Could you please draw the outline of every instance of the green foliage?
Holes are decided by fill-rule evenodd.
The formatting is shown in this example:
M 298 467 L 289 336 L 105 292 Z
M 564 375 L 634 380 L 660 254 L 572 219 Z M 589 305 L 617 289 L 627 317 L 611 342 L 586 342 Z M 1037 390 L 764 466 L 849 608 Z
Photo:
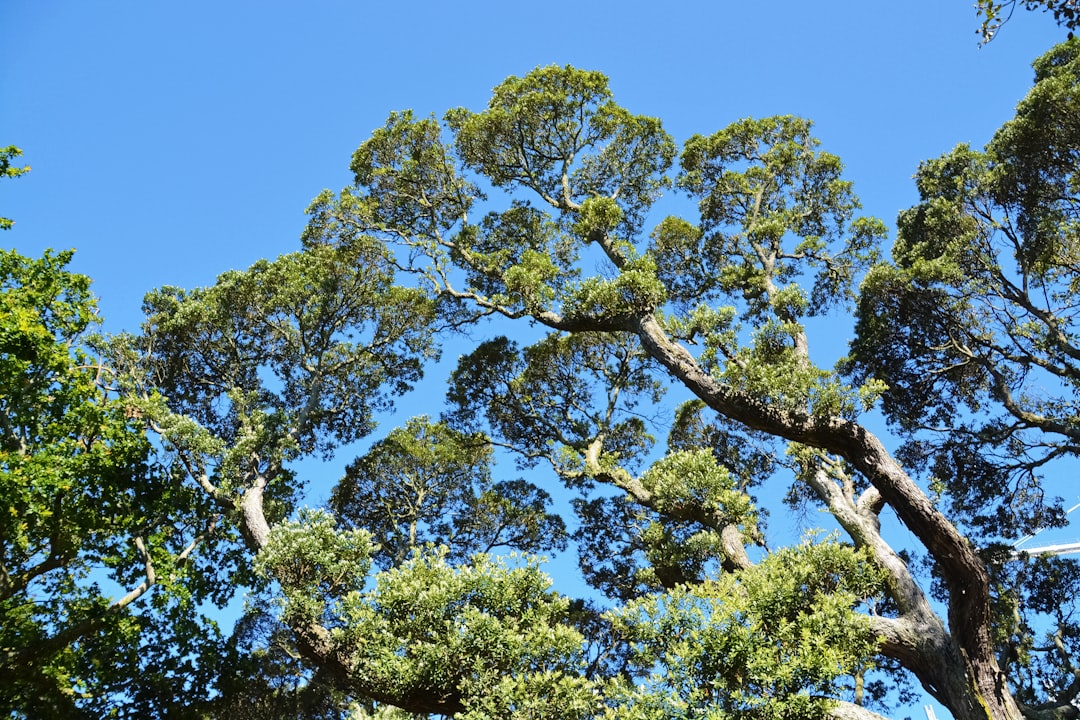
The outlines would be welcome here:
M 631 115 L 611 100 L 606 78 L 599 73 L 553 67 L 539 68 L 522 78 L 509 78 L 496 89 L 488 108 L 477 114 L 461 108 L 447 112 L 444 129 L 433 119 L 415 120 L 410 113 L 396 113 L 358 149 L 352 158 L 357 187 L 343 191 L 337 201 L 322 197 L 313 208 L 317 227 L 359 227 L 392 241 L 408 244 L 435 262 L 420 271 L 451 296 L 478 301 L 482 307 L 513 316 L 592 305 L 617 297 L 638 307 L 658 305 L 664 298 L 648 267 L 628 268 L 626 279 L 613 279 L 611 289 L 576 281 L 581 243 L 594 243 L 628 260 L 634 255 L 628 243 L 640 230 L 646 214 L 670 181 L 665 175 L 675 155 L 674 144 L 656 119 Z M 468 210 L 484 197 L 479 187 L 486 185 L 498 189 L 525 189 L 539 195 L 543 205 L 511 202 L 509 211 L 488 213 L 479 223 L 469 222 Z M 453 286 L 452 264 L 460 264 L 467 283 L 462 289 Z M 332 217 L 348 218 L 346 222 L 325 220 Z
M 370 565 L 370 557 L 375 549 L 371 534 L 366 530 L 337 531 L 334 518 L 324 511 L 301 510 L 297 520 L 282 522 L 273 528 L 268 543 L 256 557 L 256 569 L 263 575 L 280 583 L 284 594 L 283 620 L 287 623 L 302 620 L 318 620 L 328 613 L 334 614 L 334 609 L 327 606 L 328 601 L 339 600 L 349 593 L 356 592 L 363 588 Z
M 259 602 L 247 604 L 244 613 L 237 622 L 225 650 L 227 661 L 215 684 L 216 695 L 200 709 L 200 718 L 220 720 L 294 720 L 301 718 L 312 720 L 354 720 L 365 715 L 360 714 L 360 707 L 338 688 L 325 670 L 313 669 L 300 656 L 287 626 L 279 621 L 269 607 Z
M 219 675 L 216 698 L 196 697 L 174 713 L 224 714 L 260 695 L 259 713 L 365 717 L 548 718 L 868 718 L 865 703 L 887 696 L 906 667 L 962 720 L 1016 716 L 1015 698 L 1065 714 L 1076 696 L 1047 689 L 1075 673 L 1074 566 L 1012 557 L 993 543 L 1061 518 L 1039 483 L 1043 465 L 1077 453 L 1077 314 L 1080 174 L 1080 47 L 1074 40 L 1036 62 L 1036 87 L 983 153 L 961 146 L 918 170 L 919 205 L 901 214 L 892 263 L 878 262 L 885 225 L 864 216 L 838 157 L 821 150 L 808 120 L 787 116 L 744 120 L 685 143 L 674 175 L 675 145 L 658 121 L 620 108 L 602 74 L 553 65 L 504 81 L 481 111 L 453 109 L 441 120 L 397 112 L 353 153 L 353 186 L 314 199 L 302 251 L 224 274 L 208 289 L 164 288 L 147 295 L 143 334 L 96 340 L 108 364 L 87 362 L 76 341 L 94 315 L 85 280 L 60 272 L 66 256 L 29 263 L 3 255 L 14 281 L 3 297 L 3 488 L 14 526 L 2 525 L 5 557 L 50 564 L 62 530 L 101 544 L 83 552 L 129 586 L 156 567 L 164 589 L 145 618 L 108 610 L 98 598 L 66 591 L 88 587 L 81 568 L 42 588 L 66 599 L 44 613 L 24 603 L 4 604 L 3 640 L 49 638 L 64 611 L 83 600 L 109 645 L 159 665 L 141 687 L 105 690 L 154 715 L 177 684 Z M 295 509 L 310 459 L 328 459 L 365 436 L 437 356 L 437 332 L 464 329 L 478 343 L 451 372 L 442 419 L 415 417 L 364 448 L 331 492 L 328 511 Z M 572 534 L 584 580 L 610 600 L 607 611 L 555 594 L 531 553 L 564 550 L 568 532 L 542 482 L 561 480 L 579 521 Z M 777 547 L 757 492 L 767 482 L 785 482 L 793 506 L 828 511 L 849 538 Z M 84 672 L 79 664 L 96 656 L 62 635 L 18 687 L 97 689 L 114 671 Z M 182 672 L 202 602 L 223 602 L 244 585 L 259 594 L 231 641 L 199 645 L 199 666 Z M 938 616 L 907 557 L 890 547 L 880 518 L 889 507 L 927 550 L 944 589 L 949 623 Z M 814 363 L 809 334 L 826 312 L 858 305 L 858 336 L 838 371 Z M 898 460 L 858 420 L 877 400 L 907 441 Z M 697 201 L 696 218 L 667 217 L 645 230 L 661 193 L 670 188 Z M 547 333 L 518 343 L 475 321 L 490 316 L 538 323 Z M 511 452 L 529 479 L 496 479 L 495 449 Z M 76 524 L 57 525 L 79 491 L 91 495 Z M 1030 623 L 1050 617 L 1060 635 L 1036 645 Z M 170 621 L 156 645 L 138 633 L 151 617 Z M 669 428 L 667 454 L 653 456 L 653 430 Z M 671 385 L 686 392 L 673 410 L 661 403 Z M 915 480 L 942 491 L 941 511 Z M 23 577 L 5 572 L 3 602 Z M 75 473 L 102 479 L 85 488 L 64 475 Z M 121 504 L 121 521 L 110 523 L 107 501 Z M 97 696 L 64 707 L 98 709 Z M 120 496 L 92 495 L 112 482 Z
M 510 77 L 497 87 L 487 109 L 477 114 L 460 108 L 447 113 L 447 123 L 456 136 L 456 148 L 467 167 L 478 171 L 498 187 L 522 186 L 536 192 L 551 206 L 564 210 L 581 208 L 589 198 L 618 195 L 625 205 L 619 214 L 608 208 L 602 228 L 618 226 L 628 231 L 639 226 L 644 211 L 668 183 L 662 176 L 674 157 L 674 145 L 655 119 L 632 115 L 612 101 L 606 76 L 565 66 L 538 68 L 522 78 Z
M 1080 8 L 1075 0 L 1006 0 L 1000 3 L 993 0 L 978 0 L 975 4 L 978 15 L 983 19 L 979 31 L 983 45 L 991 41 L 1003 25 L 1010 20 L 1018 4 L 1026 10 L 1040 10 L 1044 12 L 1050 12 L 1058 25 L 1069 30 L 1069 38 L 1072 39 L 1072 32 L 1080 23 Z
M 121 692 L 139 674 L 164 683 L 183 670 L 171 659 L 147 670 L 146 660 L 171 642 L 182 642 L 199 652 L 192 640 L 202 634 L 213 645 L 213 628 L 183 620 L 167 631 L 161 624 L 171 612 L 189 613 L 195 603 L 206 601 L 208 579 L 193 580 L 182 553 L 203 526 L 196 507 L 188 507 L 189 494 L 150 461 L 151 446 L 129 400 L 109 389 L 115 371 L 87 353 L 84 334 L 98 320 L 88 278 L 65 271 L 71 251 L 30 259 L 11 251 L 0 251 L 0 649 L 0 669 L 5 679 L 0 690 L 0 708 L 33 717 L 69 717 L 107 707 L 109 693 Z M 116 601 L 99 584 L 121 589 Z M 149 597 L 130 605 L 148 591 Z
M 406 227 L 429 240 L 436 239 L 449 230 L 472 206 L 474 189 L 458 176 L 447 148 L 441 142 L 441 128 L 435 119 L 414 120 L 412 112 L 392 113 L 384 128 L 380 129 L 354 153 L 351 166 L 357 185 L 374 188 L 376 192 L 361 200 L 350 194 L 344 196 L 362 227 L 370 224 L 373 229 Z M 324 242 L 327 238 L 320 233 L 312 235 L 310 229 L 304 240 L 310 242 Z
M 633 648 L 632 667 L 640 676 L 637 687 L 624 693 L 630 712 L 663 708 L 661 717 L 824 718 L 830 702 L 824 698 L 839 691 L 840 678 L 857 674 L 867 669 L 878 646 L 866 619 L 855 607 L 882 591 L 883 577 L 866 555 L 832 542 L 805 544 L 779 551 L 751 569 L 721 576 L 718 580 L 643 598 L 612 614 L 618 630 L 626 635 Z
M 755 510 L 749 497 L 738 489 L 728 470 L 717 462 L 710 448 L 699 448 L 694 450 L 678 451 L 668 455 L 651 466 L 641 477 L 642 484 L 656 497 L 658 510 L 663 511 L 680 504 L 691 503 L 705 512 L 717 517 L 717 523 L 740 525 L 748 529 L 756 528 L 757 520 Z
M 402 562 L 427 543 L 449 546 L 449 560 L 462 563 L 477 552 L 486 553 L 500 547 L 531 553 L 565 549 L 565 525 L 560 517 L 544 512 L 551 498 L 545 491 L 523 480 L 493 482 L 490 469 L 491 445 L 483 435 L 462 433 L 420 417 L 391 432 L 348 467 L 345 476 L 337 485 L 329 502 L 342 525 L 366 529 L 381 539 L 374 559 L 384 570 Z
M 861 378 L 873 378 L 889 387 L 883 396 L 885 410 L 898 426 L 911 433 L 929 426 L 953 428 L 952 442 L 944 442 L 937 454 L 924 447 L 916 452 L 933 464 L 936 476 L 949 479 L 964 514 L 974 526 L 1009 536 L 1046 523 L 1053 513 L 1038 495 L 1012 491 L 1017 475 L 1037 484 L 1036 467 L 1060 451 L 1028 447 L 1032 429 L 1071 438 L 1079 412 L 1073 397 L 1077 385 L 1073 357 L 1078 335 L 1073 299 L 1077 286 L 1075 247 L 1080 234 L 1076 205 L 1080 192 L 1080 129 L 1074 117 L 1080 110 L 1080 44 L 1075 40 L 1058 47 L 1036 62 L 1036 86 L 1018 107 L 1016 118 L 1003 126 L 983 153 L 964 146 L 922 165 L 916 179 L 923 202 L 901 214 L 893 265 L 876 267 L 864 283 L 853 355 Z M 989 446 L 1007 447 L 1004 458 L 986 452 Z M 957 415 L 956 407 L 966 407 L 972 415 Z
M 0 178 L 15 178 L 30 171 L 30 166 L 18 167 L 11 164 L 14 159 L 22 156 L 22 150 L 14 146 L 0 147 Z M 11 229 L 15 222 L 10 219 L 5 217 L 0 217 L 0 230 L 7 230 Z
M 684 290 L 673 298 L 688 306 L 728 297 L 745 302 L 747 318 L 757 322 L 774 316 L 785 322 L 823 313 L 836 304 L 851 300 L 853 278 L 876 258 L 877 246 L 886 233 L 878 220 L 853 217 L 859 206 L 850 182 L 841 178 L 842 165 L 836 156 L 817 150 L 818 141 L 810 135 L 811 122 L 787 116 L 742 120 L 709 137 L 695 136 L 688 140 L 682 154 L 679 185 L 699 201 L 702 222 L 699 230 L 673 219 L 662 224 L 654 239 L 662 279 Z M 805 274 L 811 276 L 812 293 L 808 298 L 792 281 Z
M 589 483 L 589 475 L 602 467 L 633 463 L 653 442 L 634 411 L 639 405 L 658 402 L 664 389 L 650 373 L 648 361 L 633 344 L 614 336 L 584 333 L 566 336 L 552 334 L 521 352 L 514 343 L 502 337 L 480 345 L 472 354 L 462 357 L 452 376 L 447 398 L 453 409 L 449 417 L 455 424 L 474 429 L 484 426 L 484 420 L 494 435 L 508 442 L 529 466 L 545 459 L 557 469 L 565 483 Z M 593 467 L 587 467 L 586 460 L 591 448 L 598 441 L 604 446 Z M 604 407 L 601 413 L 593 413 L 591 407 Z
M 153 353 L 152 380 L 168 395 L 172 409 L 193 419 L 232 448 L 233 455 L 242 455 L 246 448 L 235 443 L 245 432 L 266 451 L 266 442 L 278 443 L 272 454 L 284 458 L 297 453 L 327 452 L 339 443 L 350 442 L 371 431 L 373 413 L 386 407 L 382 386 L 400 394 L 420 375 L 421 359 L 434 353 L 428 332 L 433 308 L 420 292 L 391 286 L 392 270 L 385 251 L 370 243 L 339 248 L 325 246 L 253 265 L 248 271 L 224 273 L 213 287 L 189 292 L 170 287 L 149 294 L 144 304 L 148 315 L 143 343 Z M 282 386 L 272 388 L 263 377 L 271 374 Z
M 880 383 L 885 414 L 908 439 L 900 457 L 932 482 L 969 536 L 986 544 L 1015 541 L 1037 529 L 1064 524 L 1063 504 L 1046 489 L 1047 470 L 1056 459 L 1074 457 L 1080 423 L 1078 351 L 1080 340 L 1075 295 L 1080 286 L 1077 250 L 1080 233 L 1080 41 L 1073 39 L 1054 48 L 1035 62 L 1035 86 L 982 152 L 964 145 L 921 165 L 916 178 L 921 202 L 900 214 L 893 263 L 874 268 L 863 283 L 851 368 L 856 379 Z M 1033 704 L 1049 701 L 1051 681 L 1033 681 L 1030 674 L 1070 676 L 1074 668 L 1062 655 L 1076 653 L 1075 621 L 1026 598 L 1030 590 L 1015 563 L 1005 563 L 1000 572 L 1012 576 L 999 600 L 999 656 L 1020 653 L 1007 666 L 1017 694 Z M 1031 628 L 1048 620 L 1059 634 L 1061 650 L 1035 653 Z
M 141 337 L 123 336 L 100 341 L 117 371 L 115 384 L 125 390 L 128 414 L 151 427 L 161 442 L 159 457 L 177 491 L 172 503 L 204 519 L 187 527 L 206 530 L 185 559 L 184 574 L 193 584 L 186 606 L 187 618 L 200 618 L 194 606 L 207 600 L 225 604 L 244 586 L 267 586 L 266 577 L 291 590 L 286 617 L 291 624 L 320 621 L 335 581 L 324 577 L 323 556 L 307 556 L 310 567 L 281 560 L 262 566 L 264 577 L 253 575 L 250 554 L 271 540 L 267 525 L 276 526 L 290 516 L 300 485 L 291 464 L 307 456 L 328 457 L 339 444 L 352 442 L 372 431 L 375 414 L 389 408 L 392 395 L 406 391 L 420 375 L 423 362 L 437 355 L 431 332 L 436 305 L 421 291 L 393 285 L 393 259 L 383 246 L 357 236 L 348 243 L 317 243 L 308 250 L 221 275 L 214 286 L 190 291 L 167 288 L 148 294 L 145 304 L 148 317 Z M 334 547 L 335 531 L 312 520 L 289 536 L 298 542 L 311 530 L 329 553 Z M 360 540 L 347 533 L 340 536 L 346 546 L 362 548 Z M 216 663 L 203 660 L 197 666 L 213 673 Z M 359 564 L 364 556 L 352 555 L 348 562 Z M 233 688 L 229 691 L 241 697 L 248 690 Z M 189 662 L 181 653 L 176 662 Z
M 355 660 L 352 679 L 360 686 L 377 688 L 388 697 L 407 699 L 421 694 L 446 707 L 460 709 L 468 717 L 479 718 L 496 709 L 556 702 L 567 692 L 582 689 L 581 680 L 559 678 L 560 669 L 576 669 L 583 639 L 575 630 L 563 624 L 569 602 L 548 591 L 550 581 L 532 561 L 513 567 L 477 554 L 468 565 L 456 568 L 447 563 L 445 551 L 422 551 L 401 566 L 377 575 L 374 589 L 347 595 L 342 602 L 343 627 L 336 641 L 349 649 Z M 546 701 L 530 694 L 544 685 L 557 689 Z M 520 717 L 514 714 L 493 717 Z

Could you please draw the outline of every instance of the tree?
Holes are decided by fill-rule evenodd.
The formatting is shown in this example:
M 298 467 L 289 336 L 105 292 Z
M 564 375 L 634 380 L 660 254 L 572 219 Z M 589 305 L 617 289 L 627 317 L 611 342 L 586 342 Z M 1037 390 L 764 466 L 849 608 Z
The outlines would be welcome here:
M 0 676 L 0 710 L 22 717 L 101 717 L 112 694 L 122 693 L 151 709 L 155 687 L 168 687 L 169 705 L 178 706 L 174 684 L 213 677 L 212 654 L 192 673 L 167 649 L 182 646 L 197 655 L 200 636 L 213 645 L 213 628 L 198 622 L 191 608 L 206 599 L 214 575 L 194 572 L 193 551 L 212 528 L 215 520 L 200 516 L 198 498 L 152 462 L 152 449 L 136 413 L 114 386 L 114 371 L 89 354 L 86 333 L 98 320 L 88 278 L 64 270 L 73 253 L 47 253 L 37 260 L 0 250 Z
M 460 562 L 477 553 L 487 553 L 502 546 L 535 553 L 565 549 L 565 525 L 560 517 L 544 512 L 551 496 L 523 479 L 493 483 L 490 470 L 491 445 L 485 436 L 459 434 L 442 423 L 432 423 L 426 418 L 414 418 L 401 428 L 395 429 L 349 466 L 331 496 L 330 506 L 339 522 L 345 527 L 367 530 L 380 539 L 374 561 L 385 570 L 404 563 L 415 550 L 427 544 L 447 546 L 450 559 Z
M 865 282 L 859 309 L 859 331 L 853 354 L 859 376 L 880 378 L 891 387 L 883 396 L 884 409 L 909 442 L 900 450 L 906 464 L 931 476 L 958 523 L 984 553 L 994 577 L 996 613 L 994 642 L 1016 696 L 1032 707 L 1073 710 L 1080 693 L 1075 657 L 1080 656 L 1080 632 L 1072 600 L 1078 587 L 1076 563 L 1055 558 L 1014 558 L 1006 543 L 1040 528 L 1064 524 L 1061 500 L 1046 494 L 1044 478 L 1056 461 L 1077 455 L 1077 317 L 1074 301 L 1077 285 L 1077 243 L 1080 227 L 1080 42 L 1073 40 L 1052 50 L 1035 63 L 1035 87 L 1018 107 L 1016 117 L 1001 128 L 983 152 L 963 145 L 921 166 L 916 177 L 922 203 L 901 214 L 893 265 L 878 267 Z M 1045 639 L 1033 631 L 1048 626 Z
M 893 262 L 880 261 L 885 225 L 865 216 L 837 157 L 821 150 L 808 120 L 791 117 L 746 119 L 677 147 L 658 122 L 615 105 L 602 74 L 551 66 L 500 83 L 485 110 L 451 109 L 442 121 L 396 112 L 353 154 L 354 185 L 314 200 L 302 252 L 222 275 L 214 286 L 189 292 L 167 287 L 148 296 L 143 334 L 114 339 L 109 358 L 175 474 L 184 475 L 222 519 L 214 534 L 217 570 L 279 597 L 279 620 L 321 687 L 398 712 L 466 718 L 873 718 L 909 674 L 961 720 L 1076 716 L 1075 563 L 1011 557 L 1007 543 L 1061 515 L 1042 487 L 1048 463 L 1076 456 L 1073 329 L 1080 87 L 1075 40 L 1037 62 L 1036 88 L 984 154 L 963 148 L 920 169 L 921 204 L 902 215 Z M 326 510 L 298 508 L 300 458 L 327 456 L 373 431 L 375 415 L 416 381 L 440 338 L 486 336 L 456 363 L 442 417 L 408 420 L 349 465 Z M 561 480 L 580 521 L 573 534 L 586 580 L 607 596 L 606 607 L 556 594 L 532 557 L 488 553 L 501 545 L 528 553 L 561 547 L 563 524 L 550 511 L 543 479 Z M 859 331 L 850 356 L 833 369 L 815 364 L 814 319 L 855 305 Z M 764 505 L 781 482 L 790 503 L 831 513 L 834 529 L 795 540 L 767 524 Z M 861 421 L 878 402 L 904 438 L 895 453 Z M 489 464 L 496 448 L 512 453 L 531 480 L 494 483 Z M 697 204 L 697 216 L 657 218 L 661 194 L 674 189 Z M 886 513 L 895 514 L 920 544 L 915 549 L 891 545 Z M 657 427 L 670 430 L 663 451 L 651 435 Z M 1034 633 L 1047 621 L 1055 623 L 1045 644 Z M 526 321 L 546 334 L 517 332 Z

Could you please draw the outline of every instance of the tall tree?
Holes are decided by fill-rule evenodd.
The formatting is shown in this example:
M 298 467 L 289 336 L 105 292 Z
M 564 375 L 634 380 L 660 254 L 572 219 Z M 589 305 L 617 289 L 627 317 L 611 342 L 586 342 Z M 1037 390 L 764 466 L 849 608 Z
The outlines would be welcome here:
M 1080 437 L 1078 319 L 1076 305 L 1080 203 L 1080 43 L 1073 40 L 1052 50 L 1035 63 L 1035 87 L 1018 107 L 1016 117 L 1001 128 L 983 152 L 963 145 L 921 166 L 916 178 L 922 202 L 901 214 L 893 264 L 877 267 L 864 284 L 853 356 L 860 377 L 876 377 L 891 386 L 883 398 L 885 412 L 908 441 L 900 452 L 906 464 L 932 479 L 959 525 L 982 550 L 994 575 L 996 623 L 993 640 L 1010 685 L 1028 706 L 1074 714 L 1080 691 L 1080 632 L 1073 599 L 1078 588 L 1076 562 L 1057 558 L 1015 558 L 1006 544 L 1036 530 L 1065 523 L 1062 501 L 1047 490 L 1045 481 L 1060 461 L 1076 457 Z
M 983 154 L 962 148 L 920 170 L 921 205 L 903 214 L 893 263 L 880 262 L 885 225 L 865 216 L 837 157 L 820 149 L 809 121 L 788 116 L 745 120 L 677 147 L 658 122 L 615 105 L 603 75 L 567 67 L 546 67 L 499 84 L 485 110 L 451 109 L 442 121 L 396 112 L 353 154 L 354 185 L 313 202 L 303 251 L 221 276 L 215 286 L 188 292 L 169 287 L 149 295 L 143 335 L 114 339 L 111 358 L 137 411 L 161 441 L 169 464 L 222 519 L 215 536 L 217 570 L 280 595 L 280 618 L 321 689 L 414 714 L 469 718 L 872 718 L 909 674 L 961 720 L 1076 716 L 1075 564 L 1011 558 L 1006 543 L 1061 516 L 1041 484 L 1049 463 L 1074 456 L 1072 294 L 1076 291 L 1078 44 L 1072 41 L 1039 60 L 1034 92 Z M 507 333 L 526 321 L 547 331 L 527 346 L 503 336 L 488 337 L 457 361 L 442 419 L 417 418 L 392 431 L 348 467 L 326 510 L 297 509 L 299 459 L 328 455 L 372 432 L 375 415 L 418 378 L 441 330 L 452 331 L 488 317 Z M 573 537 L 586 580 L 610 599 L 607 612 L 557 594 L 531 557 L 496 558 L 485 552 L 504 545 L 527 553 L 562 547 L 564 523 L 549 511 L 544 475 L 563 484 L 579 517 Z M 789 502 L 830 512 L 835 530 L 797 541 L 766 523 L 766 483 L 784 483 Z M 816 364 L 818 317 L 857 305 L 858 335 L 851 357 L 833 369 Z M 878 401 L 907 439 L 893 451 L 860 420 Z M 489 465 L 493 446 L 512 452 L 532 481 L 494 482 Z M 658 218 L 658 199 L 673 189 L 697 204 L 696 216 Z M 899 547 L 881 516 L 888 509 L 910 530 L 920 547 Z M 666 449 L 656 448 L 656 427 L 670 429 Z M 1031 629 L 1055 622 L 1044 644 Z M 402 274 L 417 279 L 413 289 L 393 284 Z
M 979 513 L 939 506 L 907 468 L 858 418 L 894 379 L 887 373 L 863 372 L 859 386 L 813 362 L 807 319 L 853 301 L 856 281 L 873 265 L 885 231 L 881 222 L 857 216 L 858 202 L 837 158 L 819 149 L 808 121 L 787 117 L 741 121 L 713 135 L 693 137 L 683 146 L 675 185 L 699 203 L 696 221 L 668 216 L 646 236 L 645 223 L 661 191 L 670 186 L 675 147 L 657 120 L 633 115 L 613 103 L 602 75 L 552 66 L 500 84 L 484 111 L 451 110 L 444 122 L 395 113 L 353 156 L 356 185 L 335 198 L 323 195 L 313 208 L 315 226 L 334 220 L 406 247 L 413 267 L 441 294 L 482 312 L 540 323 L 553 334 L 522 353 L 506 343 L 486 346 L 463 360 L 450 391 L 464 422 L 518 451 L 527 463 L 546 462 L 571 488 L 616 487 L 632 505 L 656 514 L 610 542 L 638 543 L 627 562 L 648 565 L 636 577 L 670 593 L 655 606 L 632 603 L 652 627 L 675 623 L 664 638 L 625 629 L 631 643 L 652 637 L 652 649 L 632 652 L 630 674 L 665 663 L 669 679 L 625 694 L 614 706 L 646 716 L 698 712 L 863 714 L 865 670 L 874 655 L 909 671 L 958 718 L 1018 718 L 1022 712 L 1076 713 L 1069 696 L 1053 689 L 1046 703 L 1033 702 L 1010 680 L 1000 644 L 998 581 L 980 549 L 981 535 L 964 535 Z M 736 438 L 757 442 L 792 474 L 794 495 L 829 510 L 859 553 L 844 562 L 814 544 L 790 550 L 809 577 L 789 616 L 798 632 L 747 611 L 736 616 L 762 644 L 705 665 L 670 645 L 684 610 L 703 622 L 726 622 L 707 598 L 781 592 L 769 569 L 785 555 L 753 550 L 766 532 L 753 511 L 752 484 L 730 472 L 734 441 L 702 453 L 677 448 L 642 473 L 634 469 L 651 443 L 633 405 L 651 400 L 649 377 L 680 383 Z M 802 638 L 814 635 L 799 619 L 830 617 L 804 589 L 820 584 L 836 614 L 825 626 L 849 628 L 852 637 L 831 636 L 831 647 L 850 653 L 781 682 Z M 878 518 L 888 506 L 911 531 L 936 568 L 944 618 L 902 550 L 889 544 Z M 1044 59 L 1038 80 L 1076 94 L 1076 80 L 1062 70 L 1072 44 Z M 1062 178 L 1052 189 L 1070 190 L 1070 158 L 1052 147 L 1042 153 L 1051 164 L 1028 179 Z M 1055 238 L 1070 238 L 1071 198 L 1041 224 Z M 773 680 L 752 697 L 735 691 L 741 665 Z M 508 204 L 472 218 L 483 197 L 505 191 Z M 1076 114 L 1066 109 L 1045 121 L 1065 133 Z M 967 477 L 975 493 L 994 491 L 981 477 Z M 693 522 L 699 535 L 675 534 L 679 522 Z M 674 682 L 683 661 L 691 677 L 685 685 Z M 598 253 L 604 264 L 599 274 L 585 274 Z M 629 518 L 624 508 L 611 516 L 614 528 Z M 1028 324 L 1003 313 L 1014 333 Z M 594 502 L 589 512 L 617 512 Z M 829 578 L 862 579 L 850 587 Z M 1034 130 L 1027 141 L 1043 149 Z M 1063 398 L 1042 402 L 1060 408 Z

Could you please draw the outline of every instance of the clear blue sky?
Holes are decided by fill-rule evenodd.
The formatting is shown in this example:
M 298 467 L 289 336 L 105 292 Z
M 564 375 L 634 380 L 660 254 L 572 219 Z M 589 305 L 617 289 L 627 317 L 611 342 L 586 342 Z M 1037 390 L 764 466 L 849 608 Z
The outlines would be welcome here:
M 0 214 L 17 222 L 0 243 L 32 256 L 49 247 L 78 249 L 73 268 L 92 277 L 109 330 L 138 329 L 142 294 L 165 283 L 187 287 L 209 284 L 220 272 L 298 249 L 306 205 L 324 186 L 336 190 L 349 183 L 349 155 L 395 109 L 440 114 L 452 106 L 483 107 L 491 88 L 507 76 L 554 63 L 599 70 L 610 76 L 616 100 L 634 112 L 660 117 L 677 140 L 716 131 L 737 118 L 783 113 L 811 117 L 825 149 L 842 157 L 868 212 L 892 224 L 898 211 L 916 201 L 911 177 L 920 161 L 939 155 L 962 141 L 981 147 L 1031 86 L 1030 61 L 1065 36 L 1046 16 L 1020 12 L 988 47 L 978 47 L 973 0 L 708 2 L 423 2 L 192 0 L 181 2 L 54 0 L 0 0 L 0 146 L 19 145 L 32 173 L 0 184 Z

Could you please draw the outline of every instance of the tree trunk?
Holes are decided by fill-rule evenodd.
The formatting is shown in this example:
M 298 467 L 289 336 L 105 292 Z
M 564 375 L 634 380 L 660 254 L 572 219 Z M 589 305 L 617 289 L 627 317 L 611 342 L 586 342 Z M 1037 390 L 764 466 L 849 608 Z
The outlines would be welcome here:
M 988 569 L 968 542 L 900 466 L 877 437 L 855 422 L 839 417 L 819 417 L 783 410 L 727 386 L 702 369 L 686 348 L 670 339 L 652 315 L 634 320 L 627 329 L 635 333 L 648 353 L 713 410 L 748 427 L 841 456 L 866 477 L 931 554 L 943 574 L 949 591 L 948 615 L 949 631 L 930 609 L 917 613 L 919 621 L 911 628 L 922 634 L 886 642 L 886 652 L 915 673 L 926 689 L 952 712 L 956 720 L 1020 720 L 1023 716 L 1011 694 L 995 658 L 991 636 L 990 590 Z

